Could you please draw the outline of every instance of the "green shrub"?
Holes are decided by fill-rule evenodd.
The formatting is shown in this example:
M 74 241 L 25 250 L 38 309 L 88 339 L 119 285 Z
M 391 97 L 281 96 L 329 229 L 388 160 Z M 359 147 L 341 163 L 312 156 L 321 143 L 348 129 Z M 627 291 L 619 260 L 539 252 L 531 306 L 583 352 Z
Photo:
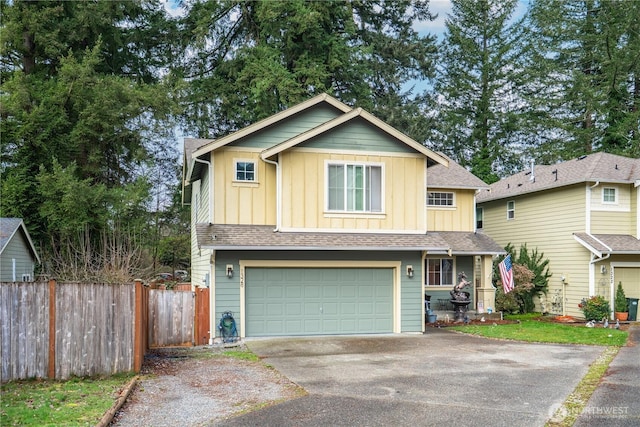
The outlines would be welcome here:
M 619 313 L 627 312 L 628 308 L 626 296 L 622 286 L 621 282 L 619 282 L 617 288 L 615 296 L 614 304 L 615 312 L 621 312 Z
M 601 320 L 604 318 L 609 318 L 610 310 L 609 303 L 604 297 L 597 295 L 587 299 L 583 299 L 579 305 L 584 314 L 585 320 Z
M 505 247 L 505 251 L 511 255 L 514 272 L 514 278 L 515 286 L 514 290 L 505 295 L 500 292 L 501 282 L 498 265 L 505 258 L 499 258 L 494 261 L 494 282 L 498 290 L 496 294 L 496 310 L 508 313 L 529 313 L 535 310 L 534 298 L 547 293 L 548 289 L 548 282 L 551 275 L 548 270 L 548 266 L 549 260 L 544 258 L 544 254 L 538 253 L 537 249 L 529 250 L 526 245 L 522 245 L 517 258 L 515 249 L 510 243 Z M 514 303 L 519 307 L 514 309 Z

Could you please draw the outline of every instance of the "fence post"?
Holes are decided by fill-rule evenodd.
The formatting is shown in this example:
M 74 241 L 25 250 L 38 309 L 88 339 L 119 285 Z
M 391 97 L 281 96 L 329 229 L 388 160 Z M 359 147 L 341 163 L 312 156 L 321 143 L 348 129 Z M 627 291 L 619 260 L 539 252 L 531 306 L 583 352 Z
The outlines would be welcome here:
M 50 279 L 48 283 L 49 289 L 49 335 L 48 358 L 48 378 L 55 379 L 56 346 L 56 312 L 56 279 Z
M 135 279 L 135 305 L 134 328 L 134 372 L 140 372 L 142 365 L 145 349 L 143 345 L 143 330 L 144 332 L 143 323 L 144 318 L 143 315 L 143 287 L 141 279 Z

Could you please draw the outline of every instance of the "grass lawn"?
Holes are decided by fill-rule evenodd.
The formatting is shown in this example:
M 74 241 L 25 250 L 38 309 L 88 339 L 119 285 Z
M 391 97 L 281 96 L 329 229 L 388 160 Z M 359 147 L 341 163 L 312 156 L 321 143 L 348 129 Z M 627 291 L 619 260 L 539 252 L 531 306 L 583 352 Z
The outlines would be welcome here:
M 489 320 L 486 325 L 468 325 L 456 326 L 449 328 L 462 332 L 485 337 L 532 342 L 575 344 L 607 346 L 624 346 L 627 339 L 628 333 L 624 331 L 599 327 L 588 328 L 583 325 L 567 325 L 539 319 L 533 315 L 519 316 L 506 317 L 507 320 L 517 320 L 521 323 L 493 325 Z
M 12 381 L 1 386 L 0 403 L 0 425 L 5 426 L 94 426 L 111 407 L 117 398 L 121 389 L 134 377 L 130 375 L 118 375 L 108 378 L 74 378 L 67 381 L 37 380 Z

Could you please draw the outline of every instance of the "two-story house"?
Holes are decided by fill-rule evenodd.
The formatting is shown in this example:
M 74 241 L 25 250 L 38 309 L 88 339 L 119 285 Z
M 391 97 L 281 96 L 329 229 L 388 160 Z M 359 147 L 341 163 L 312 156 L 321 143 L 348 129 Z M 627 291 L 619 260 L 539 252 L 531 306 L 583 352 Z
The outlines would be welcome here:
M 482 219 L 483 231 L 504 246 L 510 243 L 518 250 L 525 243 L 529 249 L 536 249 L 549 259 L 549 270 L 552 274 L 548 295 L 539 308 L 552 313 L 582 316 L 579 304 L 584 297 L 602 295 L 613 304 L 616 285 L 621 282 L 628 298 L 640 298 L 640 191 L 640 160 L 600 152 L 552 165 L 538 165 L 492 184 L 489 191 L 483 191 L 478 197 L 478 216 Z
M 241 337 L 249 336 L 423 332 L 425 313 L 424 294 L 446 299 L 458 273 L 464 271 L 475 287 L 469 290 L 475 304 L 485 308 L 494 306 L 494 289 L 491 284 L 492 257 L 505 251 L 485 235 L 475 232 L 475 194 L 487 185 L 451 160 L 430 150 L 365 111 L 349 107 L 325 93 L 217 140 L 185 139 L 184 202 L 192 206 L 192 284 L 210 287 L 212 332 L 223 311 L 233 311 Z

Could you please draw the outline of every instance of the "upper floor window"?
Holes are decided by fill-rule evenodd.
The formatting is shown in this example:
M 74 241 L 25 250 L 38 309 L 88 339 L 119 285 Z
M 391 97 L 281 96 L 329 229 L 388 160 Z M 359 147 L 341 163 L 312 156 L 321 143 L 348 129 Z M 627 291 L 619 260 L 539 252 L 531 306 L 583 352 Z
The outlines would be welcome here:
M 235 180 L 240 181 L 256 181 L 256 170 L 254 161 L 237 160 L 235 162 Z
M 482 229 L 483 227 L 483 215 L 484 213 L 483 208 L 477 207 L 476 210 L 476 228 L 478 229 Z
M 453 259 L 449 258 L 437 259 L 439 258 L 430 258 L 425 260 L 426 268 L 426 286 L 449 286 L 453 285 Z
M 454 192 L 427 192 L 427 206 L 454 206 Z
M 327 166 L 327 210 L 332 211 L 361 212 L 382 212 L 382 166 L 370 164 L 330 163 Z
M 507 204 L 507 219 L 510 220 L 515 218 L 515 201 L 508 201 Z
M 616 188 L 604 187 L 602 193 L 602 202 L 605 203 L 617 203 L 617 197 Z

